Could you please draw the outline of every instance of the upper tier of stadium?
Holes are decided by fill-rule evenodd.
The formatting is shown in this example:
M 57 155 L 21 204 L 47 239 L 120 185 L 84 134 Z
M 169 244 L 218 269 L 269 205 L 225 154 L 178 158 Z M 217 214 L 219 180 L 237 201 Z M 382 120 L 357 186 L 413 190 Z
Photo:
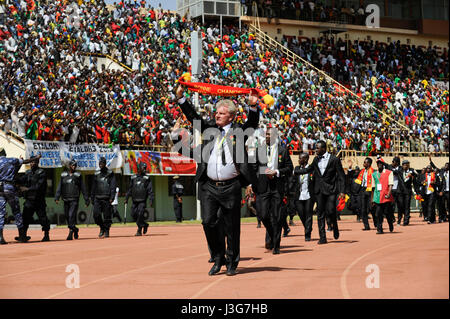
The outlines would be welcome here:
M 356 42 L 347 48 L 348 42 L 320 38 L 315 41 L 303 42 L 281 40 L 282 44 L 304 60 L 292 60 L 278 47 L 261 43 L 255 31 L 244 24 L 241 29 L 234 26 L 223 26 L 222 37 L 218 25 L 192 21 L 171 12 L 145 8 L 142 3 L 126 2 L 113 7 L 101 1 L 81 3 L 75 7 L 71 1 L 6 1 L 0 19 L 0 109 L 2 113 L 1 128 L 14 132 L 21 138 L 141 146 L 157 145 L 162 147 L 170 145 L 169 133 L 180 113 L 174 93 L 178 78 L 190 69 L 190 33 L 195 30 L 201 31 L 203 42 L 203 69 L 198 81 L 240 87 L 255 87 L 266 90 L 275 100 L 267 104 L 261 101 L 262 125 L 271 123 L 279 128 L 282 140 L 294 150 L 309 150 L 318 139 L 328 140 L 331 148 L 361 151 L 371 154 L 392 150 L 394 137 L 399 135 L 409 150 L 419 152 L 448 152 L 448 90 L 437 87 L 436 80 L 448 77 L 448 51 L 438 52 L 432 47 L 425 49 L 393 43 L 386 47 L 373 42 Z M 204 117 L 212 116 L 217 97 L 200 96 L 201 111 Z M 99 69 L 97 56 L 107 56 L 123 65 L 121 70 Z M 238 120 L 245 121 L 244 98 L 236 97 L 239 107 Z M 345 86 L 348 90 L 330 80 L 329 76 Z

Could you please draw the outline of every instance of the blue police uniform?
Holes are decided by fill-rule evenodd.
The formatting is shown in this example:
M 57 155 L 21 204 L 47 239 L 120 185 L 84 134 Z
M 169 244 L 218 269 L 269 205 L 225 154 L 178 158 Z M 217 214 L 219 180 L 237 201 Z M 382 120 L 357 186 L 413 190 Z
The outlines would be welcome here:
M 0 186 L 0 230 L 3 230 L 5 221 L 6 213 L 6 204 L 8 203 L 12 210 L 17 228 L 20 229 L 23 227 L 23 221 L 22 216 L 20 212 L 19 199 L 14 184 L 14 180 L 16 175 L 20 168 L 23 163 L 22 159 L 13 158 L 9 158 L 4 156 L 0 156 L 0 184 L 4 186 Z

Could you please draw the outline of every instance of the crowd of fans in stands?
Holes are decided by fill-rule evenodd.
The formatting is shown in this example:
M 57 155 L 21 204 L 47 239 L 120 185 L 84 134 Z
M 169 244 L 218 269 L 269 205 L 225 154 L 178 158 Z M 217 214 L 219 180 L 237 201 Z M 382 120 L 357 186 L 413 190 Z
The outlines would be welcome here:
M 357 96 L 353 96 L 303 63 L 291 64 L 280 51 L 266 48 L 255 41 L 254 35 L 244 28 L 224 27 L 221 33 L 217 25 L 202 25 L 166 11 L 144 8 L 145 2 L 120 2 L 110 10 L 103 1 L 85 2 L 76 7 L 69 1 L 7 0 L 3 6 L 5 14 L 0 14 L 0 109 L 2 116 L 0 124 L 4 130 L 16 132 L 22 138 L 83 143 L 101 142 L 133 145 L 170 145 L 170 130 L 181 115 L 174 92 L 179 77 L 190 69 L 190 33 L 195 30 L 202 30 L 204 55 L 203 71 L 199 81 L 223 85 L 264 88 L 275 100 L 274 105 L 260 104 L 264 119 L 262 125 L 271 123 L 280 129 L 282 142 L 290 145 L 291 150 L 312 150 L 315 140 L 324 139 L 334 151 L 342 149 L 363 151 L 371 154 L 392 149 L 394 136 L 402 134 L 411 151 L 448 152 L 448 91 L 435 87 L 435 79 L 448 76 L 447 51 L 440 55 L 434 49 L 423 50 L 394 43 L 387 48 L 374 43 L 354 43 L 348 49 L 343 41 L 331 42 L 325 39 L 303 43 L 282 39 L 283 44 L 354 91 Z M 98 59 L 85 53 L 109 55 L 132 69 L 120 71 L 97 70 Z M 201 96 L 200 102 L 204 117 L 212 116 L 217 97 Z M 245 109 L 241 106 L 238 115 L 240 121 L 245 121 Z M 404 123 L 409 128 L 399 133 L 397 121 Z M 242 105 L 245 97 L 235 97 L 237 104 Z M 384 118 L 374 108 L 381 110 L 391 118 Z

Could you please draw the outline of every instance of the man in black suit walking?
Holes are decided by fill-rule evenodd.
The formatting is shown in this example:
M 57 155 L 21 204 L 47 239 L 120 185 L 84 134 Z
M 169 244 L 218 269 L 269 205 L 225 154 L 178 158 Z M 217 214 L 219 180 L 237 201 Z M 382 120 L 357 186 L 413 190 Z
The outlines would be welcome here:
M 256 202 L 257 211 L 266 229 L 266 240 L 265 245 L 266 249 L 273 250 L 273 254 L 280 254 L 281 231 L 282 229 L 281 210 L 282 200 L 285 194 L 286 180 L 292 174 L 293 166 L 288 149 L 278 143 L 278 134 L 276 128 L 268 128 L 265 133 L 266 143 L 261 146 L 267 155 L 267 163 L 263 164 L 262 159 L 257 156 L 258 169 L 256 174 L 258 179 L 256 186 L 252 185 L 257 197 Z
M 311 241 L 312 225 L 313 217 L 314 193 L 312 173 L 299 175 L 294 173 L 294 177 L 290 188 L 295 191 L 295 206 L 298 214 L 304 227 L 305 235 L 305 241 Z M 297 171 L 301 169 L 308 168 L 309 155 L 306 153 L 301 153 L 299 156 L 299 166 L 296 167 Z
M 206 121 L 196 112 L 191 104 L 184 96 L 184 87 L 179 86 L 176 93 L 180 107 L 187 118 L 192 124 L 196 119 L 201 124 L 200 129 L 204 139 L 208 132 L 211 138 L 208 142 L 204 140 L 201 147 L 203 157 L 198 162 L 195 180 L 201 189 L 201 202 L 203 218 L 202 222 L 209 247 L 214 260 L 214 264 L 208 274 L 215 275 L 220 271 L 222 264 L 227 266 L 227 275 L 235 275 L 240 258 L 240 214 L 242 194 L 242 188 L 256 182 L 256 175 L 252 166 L 248 164 L 248 157 L 244 146 L 247 137 L 243 137 L 242 141 L 233 138 L 238 128 L 244 131 L 248 128 L 256 129 L 259 121 L 259 113 L 256 103 L 258 99 L 254 96 L 249 96 L 250 109 L 247 120 L 243 125 L 234 122 L 237 108 L 231 100 L 220 100 L 216 105 L 215 121 Z M 241 143 L 243 145 L 238 154 L 237 150 Z M 225 250 L 225 236 L 227 244 Z
M 344 191 L 345 189 L 345 174 L 340 159 L 326 151 L 326 144 L 323 140 L 316 143 L 316 156 L 310 166 L 302 169 L 296 166 L 295 175 L 307 174 L 313 172 L 315 198 L 317 203 L 317 211 L 319 234 L 320 238 L 318 244 L 323 244 L 327 243 L 325 228 L 325 220 L 326 216 L 330 218 L 330 221 L 333 227 L 333 234 L 335 239 L 339 239 L 339 231 L 337 221 L 337 211 L 336 209 L 337 201 L 345 197 Z

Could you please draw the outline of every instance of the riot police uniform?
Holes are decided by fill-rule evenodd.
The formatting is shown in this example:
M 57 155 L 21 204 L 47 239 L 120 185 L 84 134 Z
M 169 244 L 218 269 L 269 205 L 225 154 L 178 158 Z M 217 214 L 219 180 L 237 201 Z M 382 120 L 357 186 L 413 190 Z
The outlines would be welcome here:
M 42 241 L 48 241 L 50 240 L 49 236 L 50 224 L 46 214 L 46 202 L 45 198 L 47 186 L 47 178 L 44 169 L 38 167 L 38 162 L 32 168 L 26 171 L 24 176 L 18 179 L 18 184 L 25 186 L 21 188 L 23 192 L 23 196 L 25 200 L 23 208 L 23 220 L 25 237 L 29 226 L 33 221 L 33 216 L 35 212 L 38 216 L 39 222 L 42 227 L 42 231 L 44 231 L 44 236 Z
M 80 173 L 75 171 L 66 171 L 62 172 L 60 182 L 57 189 L 55 196 L 55 201 L 57 201 L 62 197 L 64 204 L 64 212 L 68 227 L 70 231 L 67 240 L 72 240 L 72 238 L 78 239 L 78 232 L 79 230 L 76 226 L 77 217 L 80 193 L 82 193 L 85 200 L 87 207 L 89 204 L 89 200 L 84 183 L 82 177 Z M 76 168 L 76 163 L 71 162 L 71 165 L 74 165 Z
M 91 189 L 91 202 L 93 202 L 93 209 L 94 221 L 100 228 L 99 238 L 109 237 L 109 232 L 112 222 L 112 211 L 111 204 L 114 199 L 116 190 L 116 182 L 114 174 L 111 170 L 106 167 L 106 160 L 99 159 L 105 166 L 99 170 L 97 170 L 94 176 Z
M 149 176 L 145 174 L 146 166 L 141 164 L 140 171 L 138 175 L 133 175 L 130 181 L 129 188 L 126 195 L 126 203 L 131 195 L 133 203 L 131 213 L 132 216 L 136 221 L 138 228 L 136 236 L 140 236 L 147 233 L 147 231 L 149 224 L 144 221 L 144 213 L 146 206 L 146 202 L 148 198 L 150 201 L 150 206 L 154 199 L 154 195 L 152 187 L 152 183 Z
M 23 222 L 22 215 L 20 212 L 19 200 L 15 185 L 14 186 L 15 177 L 21 166 L 24 162 L 23 160 L 15 158 L 7 158 L 5 150 L 0 150 L 0 244 L 7 244 L 3 236 L 3 231 L 6 214 L 6 205 L 8 202 L 12 210 L 19 233 L 19 237 L 15 237 L 21 242 L 27 241 L 23 235 Z
M 182 184 L 178 181 L 178 176 L 174 176 L 175 181 L 173 185 L 172 184 L 173 201 L 174 211 L 176 219 L 176 222 L 182 222 L 183 218 L 182 213 L 182 197 L 184 193 L 184 188 Z

